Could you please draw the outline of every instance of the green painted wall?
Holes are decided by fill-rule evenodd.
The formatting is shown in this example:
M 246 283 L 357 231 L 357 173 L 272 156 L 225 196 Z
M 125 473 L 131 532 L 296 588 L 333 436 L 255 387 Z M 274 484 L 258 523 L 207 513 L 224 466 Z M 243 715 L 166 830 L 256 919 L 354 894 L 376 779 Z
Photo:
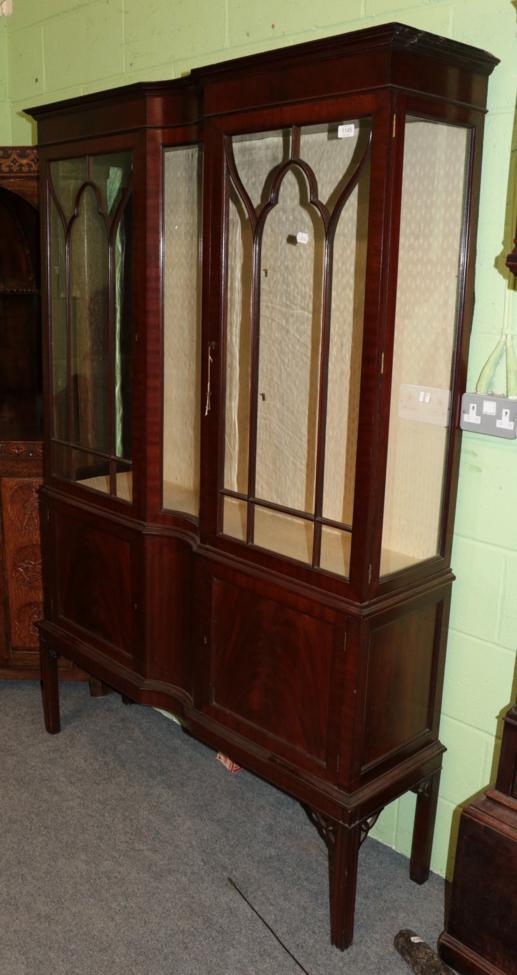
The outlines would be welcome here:
M 475 318 L 470 364 L 471 384 L 512 311 L 517 333 L 516 295 L 511 294 L 502 256 L 509 248 L 517 207 L 508 187 L 516 183 L 515 93 L 517 76 L 516 9 L 511 0 L 264 0 L 93 0 L 14 0 L 14 15 L 0 19 L 0 144 L 31 142 L 32 124 L 19 113 L 26 106 L 139 80 L 174 77 L 199 64 L 389 21 L 397 20 L 487 49 L 503 61 L 491 78 L 479 228 Z M 454 592 L 441 735 L 448 748 L 440 797 L 432 868 L 444 874 L 450 861 L 451 825 L 457 827 L 458 806 L 491 779 L 500 711 L 510 702 L 515 675 L 517 636 L 517 442 L 496 441 L 471 434 L 464 437 L 453 565 L 457 578 Z M 376 836 L 405 853 L 409 849 L 414 798 L 409 796 L 387 808 L 376 827 Z
M 8 99 L 7 70 L 7 22 L 5 18 L 0 18 L 0 144 L 11 144 L 11 108 Z

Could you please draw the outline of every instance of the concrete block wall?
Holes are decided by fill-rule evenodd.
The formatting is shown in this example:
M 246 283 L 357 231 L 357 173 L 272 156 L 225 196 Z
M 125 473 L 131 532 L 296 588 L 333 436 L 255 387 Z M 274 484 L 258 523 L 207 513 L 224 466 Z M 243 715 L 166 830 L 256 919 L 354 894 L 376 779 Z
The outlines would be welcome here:
M 517 297 L 511 290 L 503 256 L 509 249 L 517 211 L 514 188 L 517 182 L 515 108 L 517 71 L 516 0 L 359 0 L 185 0 L 14 0 L 14 13 L 8 18 L 0 18 L 0 143 L 28 143 L 34 138 L 31 123 L 21 112 L 24 107 L 135 81 L 175 77 L 195 66 L 261 50 L 395 20 L 485 48 L 502 59 L 490 82 L 479 228 L 475 316 L 469 369 L 471 387 L 503 327 L 517 331 Z M 442 781 L 432 867 L 443 875 L 451 865 L 451 828 L 454 835 L 461 805 L 492 778 L 500 723 L 498 716 L 516 694 L 517 600 L 517 442 L 495 441 L 471 433 L 464 436 L 453 563 L 457 578 L 454 591 L 441 730 L 442 739 L 448 748 Z M 409 852 L 414 797 L 407 796 L 384 811 L 374 832 L 378 838 L 405 853 Z
M 10 135 L 11 131 L 11 108 L 8 98 L 7 52 L 7 27 L 5 18 L 0 18 L 0 142 L 8 144 L 12 144 Z

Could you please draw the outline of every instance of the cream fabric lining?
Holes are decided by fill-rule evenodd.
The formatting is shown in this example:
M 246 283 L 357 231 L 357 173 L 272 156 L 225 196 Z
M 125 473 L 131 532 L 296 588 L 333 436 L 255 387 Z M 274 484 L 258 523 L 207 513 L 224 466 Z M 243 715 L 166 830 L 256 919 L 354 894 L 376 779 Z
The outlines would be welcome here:
M 306 563 L 312 561 L 313 531 L 313 524 L 303 519 L 297 518 L 269 509 L 255 506 L 255 545 Z M 321 568 L 343 575 L 348 575 L 349 571 L 351 537 L 350 533 L 324 527 L 322 533 Z M 232 537 L 242 540 L 246 539 L 247 503 L 226 496 L 224 500 L 224 533 Z
M 278 204 L 268 216 L 263 233 L 260 315 L 259 389 L 257 428 L 256 496 L 285 506 L 311 512 L 314 506 L 316 434 L 321 326 L 323 231 L 321 220 L 313 207 L 308 206 L 306 179 L 291 169 L 283 180 Z M 307 243 L 296 243 L 296 234 L 306 234 Z
M 120 472 L 116 474 L 116 496 L 121 499 L 127 501 L 132 501 L 132 472 Z M 95 477 L 83 479 L 77 482 L 86 487 L 108 494 L 110 493 L 110 480 L 108 475 L 101 475 Z
M 282 184 L 277 205 L 267 217 L 262 243 L 259 392 L 258 407 L 256 495 L 288 507 L 312 512 L 314 504 L 323 250 L 323 223 L 315 208 L 309 204 L 306 178 L 297 170 L 289 171 Z M 352 517 L 365 281 L 369 175 L 367 171 L 342 212 L 335 238 L 323 516 L 349 523 Z M 228 237 L 228 291 L 226 411 L 225 486 L 246 494 L 248 473 L 251 270 L 251 233 L 243 205 L 232 193 Z M 321 196 L 332 204 L 349 177 L 357 159 L 359 131 L 357 124 L 354 138 L 337 140 L 327 125 L 302 129 L 301 156 L 315 169 Z M 263 187 L 272 164 L 287 158 L 286 133 L 267 134 L 263 138 L 234 142 L 235 161 L 242 181 L 254 202 L 264 198 Z M 306 243 L 296 242 L 299 233 L 306 235 Z M 361 149 L 365 148 L 364 132 Z
M 164 507 L 169 509 L 187 512 L 191 510 L 197 499 L 193 491 L 180 485 L 165 481 L 163 491 L 163 499 Z M 116 476 L 116 496 L 126 501 L 132 501 L 132 472 L 118 472 Z M 82 479 L 79 483 L 89 488 L 108 494 L 110 490 L 110 484 L 108 475 L 102 475 L 97 477 Z
M 164 373 L 163 474 L 163 507 L 199 515 L 200 398 L 201 341 L 200 326 L 200 286 L 201 198 L 199 187 L 199 147 L 187 146 L 164 151 L 164 254 L 163 259 Z
M 312 554 L 313 526 L 310 522 L 257 506 L 255 510 L 255 545 L 306 563 L 311 562 Z M 322 532 L 321 568 L 345 576 L 349 575 L 350 563 L 351 534 L 324 526 Z M 247 503 L 231 498 L 225 498 L 223 528 L 225 534 L 241 540 L 246 538 Z M 163 495 L 164 507 L 173 510 L 190 511 L 196 498 L 189 489 L 166 481 Z M 116 474 L 116 497 L 129 502 L 132 500 L 132 472 L 121 472 Z M 384 571 L 394 571 L 408 564 L 407 557 L 396 552 L 383 550 L 383 566 L 390 566 Z M 109 494 L 109 477 L 99 476 L 77 482 L 86 487 Z
M 408 564 L 437 554 L 445 455 L 449 428 L 405 419 L 397 415 L 401 384 L 419 384 L 449 390 L 454 346 L 458 280 L 466 171 L 467 129 L 417 120 L 410 120 L 406 124 L 394 358 L 383 534 L 383 547 L 400 551 Z M 387 561 L 382 561 L 381 573 L 394 571 Z
M 311 523 L 276 511 L 255 506 L 255 545 L 306 563 L 310 563 L 312 558 L 313 527 Z M 349 576 L 352 534 L 323 525 L 320 565 L 322 569 L 344 576 Z M 236 499 L 225 497 L 224 502 L 224 512 L 223 529 L 225 534 L 244 541 L 246 537 L 247 503 Z M 382 564 L 385 572 L 393 572 L 417 561 L 397 551 L 382 549 Z

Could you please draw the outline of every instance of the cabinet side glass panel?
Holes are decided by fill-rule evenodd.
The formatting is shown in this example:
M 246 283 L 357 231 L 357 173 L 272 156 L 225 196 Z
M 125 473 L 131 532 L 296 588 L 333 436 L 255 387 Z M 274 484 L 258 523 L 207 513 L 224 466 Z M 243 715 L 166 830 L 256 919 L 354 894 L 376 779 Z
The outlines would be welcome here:
M 50 251 L 51 255 L 50 274 L 50 311 L 51 333 L 52 386 L 53 410 L 52 417 L 53 437 L 62 441 L 67 440 L 67 280 L 65 228 L 54 199 L 49 200 L 50 215 Z
M 73 401 L 71 438 L 77 445 L 107 454 L 109 441 L 108 332 L 108 287 L 109 265 L 107 234 L 102 215 L 98 213 L 96 194 L 88 185 L 80 196 L 76 217 L 71 226 L 69 238 L 70 254 L 70 287 L 71 377 Z
M 405 132 L 395 336 L 381 561 L 381 575 L 385 575 L 439 554 L 447 452 L 450 430 L 450 399 L 459 303 L 462 281 L 462 255 L 470 129 L 408 116 Z
M 52 162 L 50 168 L 50 316 L 53 394 L 54 399 L 51 462 L 54 476 L 81 483 L 90 489 L 114 495 L 128 501 L 132 500 L 131 427 L 132 334 L 129 297 L 131 256 L 131 206 L 130 199 L 131 153 L 124 152 Z
M 129 196 L 118 222 L 114 240 L 114 360 L 115 380 L 114 399 L 115 451 L 117 459 L 115 485 L 117 496 L 127 501 L 132 501 L 132 418 L 131 413 L 133 374 L 133 332 L 131 290 L 132 240 L 132 200 Z
M 201 325 L 201 277 L 200 256 L 201 234 L 201 154 L 198 144 L 164 149 L 163 275 L 164 404 L 163 409 L 163 508 L 199 516 Z
M 367 164 L 359 181 L 342 212 L 333 238 L 333 248 L 328 377 L 327 414 L 325 446 L 325 473 L 323 503 L 323 516 L 330 520 L 351 526 L 353 513 L 363 334 L 369 204 L 370 172 Z
M 370 118 L 239 136 L 227 141 L 228 188 L 226 362 L 226 382 L 222 534 L 346 577 L 349 571 L 351 527 L 364 305 L 369 184 Z

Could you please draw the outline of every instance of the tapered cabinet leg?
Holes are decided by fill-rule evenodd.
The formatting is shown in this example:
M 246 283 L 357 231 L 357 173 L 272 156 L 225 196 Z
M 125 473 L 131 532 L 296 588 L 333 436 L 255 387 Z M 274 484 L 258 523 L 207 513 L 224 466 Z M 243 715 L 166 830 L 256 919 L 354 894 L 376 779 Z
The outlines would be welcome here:
M 413 881 L 419 884 L 425 883 L 429 876 L 431 855 L 440 779 L 440 769 L 424 782 L 416 789 L 417 799 L 413 835 L 410 865 L 410 876 Z
M 330 916 L 331 926 L 331 941 L 334 946 L 344 951 L 353 941 L 358 855 L 361 838 L 360 824 L 350 828 L 338 823 L 335 832 L 335 840 L 333 847 L 329 847 Z
M 371 822 L 358 823 L 350 828 L 306 807 L 305 811 L 327 845 L 329 860 L 329 889 L 330 911 L 331 941 L 333 945 L 343 950 L 352 943 L 354 924 L 358 855 L 360 844 L 367 834 Z
M 59 690 L 58 673 L 58 655 L 55 650 L 47 647 L 45 643 L 41 641 L 40 651 L 41 673 L 41 686 L 45 728 L 51 734 L 57 734 L 60 730 Z

